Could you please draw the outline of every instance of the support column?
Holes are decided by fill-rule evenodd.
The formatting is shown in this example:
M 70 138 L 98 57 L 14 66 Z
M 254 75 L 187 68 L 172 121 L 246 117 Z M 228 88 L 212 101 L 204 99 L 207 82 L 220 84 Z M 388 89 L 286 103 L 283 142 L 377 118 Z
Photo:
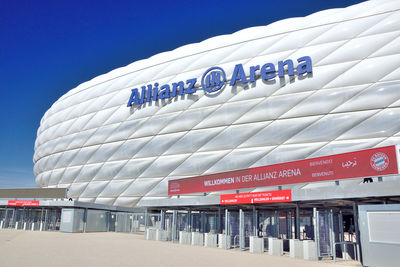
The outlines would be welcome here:
M 148 221 L 148 211 L 146 208 L 145 213 L 144 215 L 145 217 L 144 223 L 145 227 L 145 233 L 147 231 Z
M 319 234 L 319 223 L 318 216 L 319 216 L 318 212 L 316 208 L 313 208 L 313 217 L 314 233 L 314 237 L 316 248 L 316 259 L 319 260 L 320 254 Z
M 258 213 L 255 206 L 253 204 L 253 214 L 252 212 L 253 218 L 253 236 L 258 236 L 259 229 L 258 218 Z
M 163 210 L 161 210 L 160 213 L 161 229 L 161 230 L 165 230 L 165 211 Z
M 14 221 L 13 219 L 14 223 L 14 228 L 17 229 L 18 229 L 19 224 L 19 220 L 18 222 L 17 220 L 19 213 L 18 209 L 15 209 L 14 213 L 15 217 L 14 215 Z M 16 214 L 18 215 L 15 215 Z
M 225 248 L 228 248 L 228 244 L 229 228 L 229 213 L 228 209 L 225 209 L 225 237 L 226 235 L 225 242 Z
M 330 209 L 329 214 L 329 232 L 330 236 L 329 241 L 330 239 L 330 244 L 331 256 L 332 256 L 332 258 L 335 253 L 334 245 L 335 241 L 335 235 L 334 222 L 334 218 L 333 211 L 334 210 Z
M 360 234 L 359 230 L 358 215 L 357 203 L 355 202 L 353 202 L 353 209 L 354 225 L 356 237 L 357 249 L 357 254 L 356 259 L 360 261 L 362 260 L 362 253 L 360 247 Z
M 293 239 L 292 230 L 292 213 L 293 212 L 289 211 L 288 210 L 286 218 L 287 222 L 287 239 Z
M 240 209 L 239 212 L 239 244 L 240 250 L 244 250 L 245 248 L 245 240 L 244 217 L 244 213 L 242 209 Z
M 45 216 L 44 227 L 43 227 L 45 231 L 47 230 L 48 218 L 48 209 L 45 209 Z
M 13 208 L 13 223 L 14 223 L 13 227 L 15 228 L 16 224 L 17 224 L 16 220 L 17 216 L 17 208 Z
M 8 213 L 9 209 L 7 207 L 5 211 L 5 216 L 4 221 L 3 228 L 8 228 L 9 222 Z
M 23 206 L 22 214 L 21 218 L 22 217 L 21 223 L 22 225 L 22 229 L 25 230 L 26 226 L 25 216 L 26 210 L 25 206 L 24 208 Z
M 279 238 L 280 229 L 279 228 L 279 223 L 280 225 L 279 220 L 280 220 L 279 216 L 278 211 L 275 211 L 274 214 L 274 218 L 275 226 L 274 228 L 275 232 L 275 236 L 273 237 Z
M 229 230 L 228 231 L 229 223 L 229 213 L 228 209 L 225 209 L 225 223 L 224 221 L 225 227 L 225 234 L 228 234 Z
M 44 230 L 43 229 L 43 224 L 44 226 L 43 220 L 44 208 L 41 209 L 40 225 L 40 231 Z
M 205 227 L 206 223 L 206 219 L 205 212 L 200 212 L 200 221 L 201 219 L 200 226 L 200 231 L 201 233 L 205 233 L 206 231 Z
M 295 235 L 296 239 L 299 239 L 300 241 L 300 212 L 299 205 L 300 204 L 296 203 L 296 207 L 295 218 L 296 222 L 295 220 Z
M 216 226 L 217 230 L 216 228 L 218 234 L 222 233 L 222 220 L 221 211 L 221 207 L 218 207 L 217 220 Z
M 175 210 L 173 211 L 172 226 L 172 240 L 173 242 L 177 240 L 177 214 L 178 216 L 177 210 Z
M 107 214 L 108 218 L 107 216 L 108 220 L 107 218 L 108 230 L 108 232 L 114 231 L 115 233 L 115 228 L 113 231 L 113 227 L 115 227 L 115 223 L 112 216 L 113 216 L 111 211 L 108 211 Z M 112 223 L 114 223 L 114 224 L 112 227 Z M 145 228 L 145 232 L 146 234 L 146 230 Z
M 187 217 L 185 231 L 187 232 L 191 232 L 192 226 L 191 228 L 192 224 L 191 211 L 190 209 L 187 214 Z
M 343 217 L 342 210 L 340 210 L 339 213 L 338 217 L 339 225 L 339 241 L 342 242 L 344 241 L 344 236 L 343 221 Z M 348 252 L 344 250 L 344 246 L 342 243 L 341 248 L 341 250 L 343 254 Z M 336 253 L 335 248 L 334 249 L 334 253 Z
M 83 232 L 86 232 L 87 224 L 87 214 L 88 210 L 87 207 L 84 211 L 83 217 L 84 223 L 83 228 Z

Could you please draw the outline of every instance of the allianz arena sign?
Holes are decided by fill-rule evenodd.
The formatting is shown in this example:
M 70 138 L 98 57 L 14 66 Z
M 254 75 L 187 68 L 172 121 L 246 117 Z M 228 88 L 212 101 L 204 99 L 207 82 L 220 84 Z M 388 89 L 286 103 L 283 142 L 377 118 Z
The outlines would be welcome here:
M 254 83 L 259 76 L 265 81 L 275 79 L 278 73 L 278 78 L 284 78 L 286 72 L 288 76 L 294 76 L 296 71 L 297 75 L 312 73 L 312 61 L 310 56 L 304 56 L 297 59 L 298 64 L 295 68 L 293 60 L 289 59 L 283 61 L 279 61 L 277 67 L 272 63 L 265 63 L 260 68 L 260 65 L 250 66 L 247 73 L 246 72 L 242 64 L 236 64 L 233 71 L 229 84 L 231 86 L 235 86 L 236 82 L 240 81 L 243 84 Z M 137 88 L 132 89 L 130 97 L 128 102 L 127 107 L 144 104 L 146 102 L 151 102 L 178 96 L 178 95 L 191 94 L 195 93 L 197 90 L 196 86 L 197 78 L 193 78 L 183 81 L 175 82 L 171 84 L 165 84 L 160 86 L 158 82 L 151 84 L 141 86 L 140 90 Z M 213 93 L 218 91 L 225 86 L 227 81 L 225 71 L 219 67 L 211 67 L 204 72 L 201 79 L 201 88 L 207 93 Z
M 304 183 L 308 183 L 325 181 L 389 175 L 395 175 L 399 174 L 400 159 L 400 145 L 394 145 L 392 146 L 382 147 L 327 156 L 263 166 L 245 169 L 205 175 L 168 181 L 168 194 L 172 195 L 241 189 Z

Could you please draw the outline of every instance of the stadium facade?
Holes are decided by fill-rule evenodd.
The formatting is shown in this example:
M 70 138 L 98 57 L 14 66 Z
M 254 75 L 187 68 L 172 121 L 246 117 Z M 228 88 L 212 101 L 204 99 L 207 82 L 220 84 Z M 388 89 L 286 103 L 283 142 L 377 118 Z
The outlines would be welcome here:
M 78 86 L 61 97 L 43 116 L 37 134 L 34 157 L 36 181 L 39 187 L 64 187 L 69 189 L 69 196 L 75 200 L 112 205 L 133 206 L 150 205 L 152 200 L 169 199 L 167 187 L 170 180 L 280 163 L 396 144 L 400 143 L 400 64 L 399 35 L 400 27 L 399 4 L 395 1 L 370 1 L 346 8 L 322 11 L 303 18 L 286 19 L 267 26 L 248 28 L 232 34 L 211 38 L 199 43 L 187 45 L 131 64 L 95 78 Z M 264 191 L 272 188 L 253 188 L 247 191 Z M 185 198 L 197 198 L 189 193 Z
M 95 78 L 72 89 L 55 102 L 42 118 L 35 143 L 34 170 L 37 186 L 45 188 L 68 188 L 68 197 L 76 201 L 131 207 L 144 207 L 161 211 L 162 228 L 165 229 L 166 209 L 185 209 L 190 229 L 206 229 L 202 215 L 191 216 L 193 210 L 208 212 L 215 208 L 220 220 L 225 215 L 225 226 L 216 226 L 216 233 L 228 228 L 228 217 L 232 216 L 224 204 L 232 204 L 233 199 L 248 198 L 229 209 L 239 211 L 238 219 L 247 218 L 243 210 L 252 210 L 252 232 L 262 231 L 271 234 L 259 221 L 280 226 L 279 219 L 285 217 L 285 238 L 302 238 L 300 226 L 314 225 L 321 231 L 326 222 L 337 225 L 335 216 L 347 224 L 337 234 L 354 223 L 358 232 L 357 204 L 400 203 L 400 188 L 398 164 L 400 136 L 400 1 L 367 1 L 347 8 L 321 11 L 303 18 L 286 19 L 266 26 L 255 27 L 188 45 L 138 61 Z M 277 199 L 284 200 L 256 206 L 258 193 L 278 194 Z M 267 215 L 262 219 L 262 209 L 275 209 L 275 215 Z M 176 224 L 180 214 L 173 213 L 175 231 L 173 239 L 177 237 Z M 242 222 L 239 247 L 245 246 Z M 330 256 L 336 245 L 330 240 Z M 218 219 L 206 219 L 210 226 Z M 200 225 L 192 225 L 198 218 Z M 292 223 L 296 225 L 292 236 Z M 319 257 L 325 253 L 321 247 Z M 279 212 L 286 208 L 284 216 Z M 319 168 L 316 173 L 309 169 Z M 333 226 L 327 230 L 335 232 Z M 232 228 L 230 234 L 234 243 Z

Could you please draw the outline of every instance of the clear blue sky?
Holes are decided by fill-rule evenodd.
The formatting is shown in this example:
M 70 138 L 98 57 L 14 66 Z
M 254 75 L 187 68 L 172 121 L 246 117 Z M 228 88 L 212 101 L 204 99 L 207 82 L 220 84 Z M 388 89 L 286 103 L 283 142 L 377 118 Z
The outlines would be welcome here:
M 350 0 L 346 1 L 340 0 L 288 1 L 281 0 L 203 1 L 115 1 L 33 0 L 29 1 L 17 0 L 0 0 L 0 85 L 1 89 L 0 108 L 0 188 L 21 187 L 36 187 L 34 180 L 32 159 L 36 134 L 41 118 L 47 109 L 60 97 L 68 91 L 83 82 L 114 69 L 161 52 L 168 51 L 189 43 L 198 42 L 213 36 L 232 33 L 248 27 L 266 25 L 285 18 L 305 16 L 323 9 L 345 7 L 362 1 Z

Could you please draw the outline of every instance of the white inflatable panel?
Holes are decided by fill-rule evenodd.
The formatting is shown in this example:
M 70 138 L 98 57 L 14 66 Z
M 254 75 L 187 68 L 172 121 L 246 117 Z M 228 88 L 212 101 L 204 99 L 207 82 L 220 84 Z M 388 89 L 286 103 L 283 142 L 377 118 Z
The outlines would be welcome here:
M 169 180 L 290 161 L 400 143 L 400 1 L 379 0 L 365 2 L 346 8 L 321 11 L 303 18 L 286 19 L 269 25 L 245 29 L 232 34 L 214 37 L 195 44 L 191 44 L 141 60 L 99 76 L 72 89 L 55 102 L 43 116 L 37 134 L 34 157 L 36 182 L 41 187 L 65 187 L 69 189 L 69 196 L 77 200 L 125 206 L 140 206 L 142 200 L 150 201 L 168 198 L 167 189 Z M 273 63 L 277 69 L 278 61 L 291 59 L 297 67 L 297 59 L 308 55 L 312 60 L 312 73 L 265 80 L 256 72 L 256 81 L 245 84 L 239 81 L 233 86 L 229 85 L 236 64 L 242 64 L 248 80 L 250 77 L 250 67 Z M 127 107 L 132 89 L 144 86 L 164 85 L 186 80 L 196 78 L 195 93 Z M 201 85 L 202 74 L 208 69 L 216 66 L 224 68 L 228 83 L 216 93 L 205 93 Z M 201 193 L 181 196 L 182 200 L 203 197 Z M 277 187 L 247 189 L 248 191 L 273 190 Z M 209 193 L 213 196 L 231 191 Z

